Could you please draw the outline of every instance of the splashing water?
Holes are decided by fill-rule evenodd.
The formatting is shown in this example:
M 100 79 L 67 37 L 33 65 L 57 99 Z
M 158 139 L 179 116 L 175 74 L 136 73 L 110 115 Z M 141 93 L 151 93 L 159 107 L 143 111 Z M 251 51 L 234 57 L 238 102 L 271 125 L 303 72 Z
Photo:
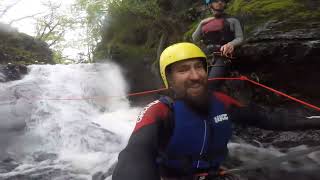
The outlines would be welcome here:
M 30 72 L 24 79 L 2 84 L 1 93 L 1 129 L 5 129 L 8 139 L 0 141 L 1 145 L 6 144 L 6 148 L 2 148 L 1 154 L 7 154 L 2 159 L 9 157 L 17 161 L 18 166 L 13 170 L 0 174 L 0 178 L 9 178 L 19 175 L 28 178 L 34 177 L 38 178 L 50 174 L 53 179 L 65 178 L 88 179 L 96 169 L 106 169 L 116 161 L 117 154 L 125 145 L 134 125 L 134 121 L 140 108 L 131 108 L 129 103 L 125 96 L 128 91 L 120 70 L 115 64 L 110 64 L 74 65 L 59 65 L 29 66 Z M 82 97 L 95 97 L 95 99 L 78 100 Z M 71 100 L 52 100 L 61 98 Z M 16 132 L 14 136 L 9 132 Z

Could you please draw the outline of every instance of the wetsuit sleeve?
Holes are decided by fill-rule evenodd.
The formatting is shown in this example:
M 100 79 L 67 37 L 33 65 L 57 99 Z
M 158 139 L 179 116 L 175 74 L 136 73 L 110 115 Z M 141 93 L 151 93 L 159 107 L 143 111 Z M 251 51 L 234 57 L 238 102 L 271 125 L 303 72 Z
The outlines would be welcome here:
M 200 22 L 197 27 L 195 31 L 193 32 L 192 36 L 193 42 L 197 42 L 201 40 L 201 33 L 202 23 Z
M 285 109 L 280 109 L 274 110 L 267 108 L 261 107 L 255 104 L 251 104 L 245 107 L 230 107 L 230 113 L 231 119 L 233 122 L 245 125 L 253 126 L 269 130 L 277 130 L 281 131 L 294 130 L 320 129 L 320 121 L 315 119 L 309 119 L 307 118 L 299 112 L 291 110 Z
M 168 108 L 162 102 L 156 101 L 146 107 L 140 114 L 136 125 L 127 145 L 124 150 L 120 152 L 118 159 L 118 163 L 113 173 L 112 178 L 114 180 L 160 180 L 160 177 L 156 163 L 156 158 L 158 150 L 159 138 L 159 127 L 166 117 L 168 112 Z
M 265 108 L 253 103 L 245 106 L 240 102 L 233 98 L 225 94 L 218 92 L 214 92 L 213 95 L 219 100 L 224 103 L 228 113 L 228 115 L 232 122 L 243 125 L 253 126 L 264 129 L 271 130 L 277 130 L 281 131 L 292 130 L 320 129 L 320 121 L 317 119 L 308 119 L 306 113 L 301 112 L 295 110 L 278 108 L 277 109 Z
M 230 18 L 228 19 L 229 21 L 231 26 L 233 26 L 232 29 L 234 29 L 235 35 L 235 39 L 230 42 L 229 43 L 235 46 L 235 47 L 241 45 L 241 44 L 243 41 L 244 37 L 242 28 L 240 23 L 239 20 L 238 20 L 234 18 Z
M 201 21 L 200 22 L 197 27 L 195 31 L 193 32 L 192 37 L 193 41 L 196 42 L 200 41 L 202 38 L 202 28 L 203 24 L 204 24 L 212 20 L 213 19 L 215 18 L 213 17 L 209 17 L 205 19 L 204 19 Z

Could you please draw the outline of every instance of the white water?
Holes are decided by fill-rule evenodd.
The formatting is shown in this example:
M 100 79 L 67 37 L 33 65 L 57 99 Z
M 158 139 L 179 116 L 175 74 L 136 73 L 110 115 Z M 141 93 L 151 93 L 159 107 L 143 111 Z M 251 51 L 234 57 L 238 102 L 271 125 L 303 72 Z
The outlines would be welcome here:
M 13 127 L 26 121 L 27 131 L 10 139 L 10 142 L 5 142 L 8 146 L 4 151 L 11 157 L 13 157 L 23 163 L 13 171 L 8 173 L 0 174 L 0 177 L 9 177 L 18 174 L 26 174 L 32 171 L 41 171 L 41 169 L 46 167 L 62 169 L 70 169 L 76 174 L 78 178 L 90 179 L 92 174 L 98 170 L 107 170 L 116 160 L 118 152 L 124 147 L 131 132 L 140 108 L 131 108 L 128 101 L 125 97 L 128 90 L 124 79 L 119 68 L 114 64 L 95 64 L 89 65 L 54 65 L 30 66 L 30 72 L 24 79 L 3 84 L 1 84 L 1 102 L 6 112 L 2 110 L 0 127 Z M 42 154 L 51 154 L 57 155 L 57 157 L 39 162 L 35 161 L 36 157 Z M 79 98 L 81 97 L 97 97 L 93 100 L 48 100 L 54 98 Z
M 29 66 L 30 72 L 22 80 L 5 83 L 0 83 L 0 158 L 11 157 L 19 164 L 16 168 L 6 172 L 0 172 L 0 179 L 14 178 L 18 175 L 24 175 L 29 178 L 36 177 L 45 177 L 47 173 L 52 176 L 43 179 L 91 179 L 92 174 L 98 171 L 107 171 L 116 161 L 118 153 L 126 145 L 128 138 L 131 133 L 140 109 L 131 107 L 128 101 L 124 96 L 128 93 L 128 88 L 119 68 L 113 64 L 86 64 L 82 65 L 55 65 Z M 229 143 L 230 155 L 246 163 L 253 163 L 284 155 L 278 150 L 271 147 L 267 149 L 240 143 Z M 320 158 L 319 153 L 313 153 L 299 162 L 299 168 L 303 167 L 308 168 L 318 163 Z M 78 100 L 82 97 L 93 97 L 96 99 Z M 290 170 L 295 168 L 287 165 L 285 167 Z M 12 131 L 12 129 L 27 129 L 25 130 Z M 63 100 L 52 100 L 59 98 Z

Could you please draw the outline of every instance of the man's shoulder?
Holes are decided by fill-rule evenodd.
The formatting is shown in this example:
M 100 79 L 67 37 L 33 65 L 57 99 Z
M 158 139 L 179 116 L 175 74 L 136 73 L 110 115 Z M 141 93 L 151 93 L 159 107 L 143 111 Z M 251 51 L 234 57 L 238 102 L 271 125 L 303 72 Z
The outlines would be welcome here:
M 231 16 L 227 16 L 225 19 L 230 23 L 240 22 L 239 23 L 241 22 L 235 17 Z
M 239 107 L 243 107 L 243 104 L 234 98 L 224 93 L 215 91 L 214 93 L 213 91 L 213 96 L 223 103 L 227 108 L 233 106 Z
M 167 118 L 170 112 L 170 108 L 169 107 L 166 103 L 161 101 L 161 98 L 150 103 L 144 107 L 138 116 L 136 126 L 134 130 L 136 131 L 137 130 L 147 125 L 153 124 L 157 121 L 159 120 L 163 120 Z

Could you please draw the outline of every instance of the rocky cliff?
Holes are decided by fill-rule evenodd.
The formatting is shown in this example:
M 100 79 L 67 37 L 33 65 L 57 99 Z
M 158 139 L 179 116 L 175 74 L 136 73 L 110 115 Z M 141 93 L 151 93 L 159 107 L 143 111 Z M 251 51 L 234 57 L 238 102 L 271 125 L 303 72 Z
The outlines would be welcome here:
M 27 74 L 27 69 L 26 65 L 31 64 L 54 64 L 52 53 L 47 44 L 32 37 L 23 33 L 19 33 L 16 29 L 13 28 L 8 25 L 0 23 L 0 82 L 4 82 L 8 81 L 21 79 L 23 75 Z
M 307 22 L 267 21 L 261 28 L 257 30 L 248 38 L 243 46 L 239 50 L 237 54 L 238 58 L 236 62 L 242 74 L 251 74 L 253 71 L 258 77 L 261 82 L 300 98 L 305 99 L 316 104 L 320 104 L 320 86 L 319 81 L 320 73 L 319 69 L 320 65 L 320 23 L 315 21 L 306 23 Z
M 5 24 L 0 23 L 0 64 L 5 64 L 9 63 L 16 64 L 40 64 L 44 63 L 45 64 L 49 63 L 50 64 L 54 64 L 52 56 L 52 52 L 46 43 L 38 40 L 30 36 L 23 33 L 20 33 L 16 30 Z

